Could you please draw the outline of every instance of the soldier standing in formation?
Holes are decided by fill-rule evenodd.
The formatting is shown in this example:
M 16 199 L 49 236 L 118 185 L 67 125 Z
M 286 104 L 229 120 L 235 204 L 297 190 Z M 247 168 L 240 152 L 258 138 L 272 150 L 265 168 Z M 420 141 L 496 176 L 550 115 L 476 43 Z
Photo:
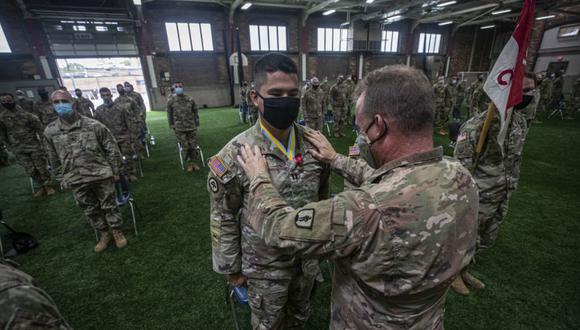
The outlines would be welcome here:
M 339 75 L 336 83 L 331 87 L 329 95 L 330 95 L 330 102 L 332 106 L 333 111 L 334 123 L 334 137 L 338 138 L 346 136 L 342 131 L 342 127 L 345 123 L 347 114 L 348 98 L 348 85 L 344 83 L 344 75 Z
M 553 79 L 548 75 L 544 75 L 542 80 L 540 84 L 540 103 L 539 110 L 545 113 L 551 110 L 552 94 L 553 86 Z
M 346 95 L 347 101 L 345 119 L 345 123 L 348 127 L 352 122 L 352 115 L 353 99 L 352 95 L 354 92 L 356 85 L 356 84 L 353 78 L 354 75 L 349 75 L 345 81 L 344 83 L 346 86 Z
M 199 118 L 197 105 L 193 99 L 184 93 L 183 84 L 175 81 L 174 86 L 176 96 L 167 101 L 166 110 L 170 129 L 174 131 L 177 139 L 185 153 L 187 163 L 187 172 L 199 171 L 200 166 L 194 162 L 199 158 L 197 140 L 197 128 L 199 125 Z
M 54 189 L 50 186 L 51 176 L 49 171 L 45 149 L 42 140 L 43 127 L 37 116 L 24 110 L 16 104 L 12 94 L 4 93 L 0 95 L 0 101 L 1 105 L 4 110 L 0 111 L 0 145 L 6 145 L 9 150 L 14 154 L 19 164 L 23 166 L 27 174 L 32 178 L 34 182 L 39 188 L 32 196 L 39 197 L 45 195 L 51 195 L 55 193 Z
M 139 122 L 141 129 L 146 129 L 146 106 L 143 99 L 142 95 L 134 90 L 134 86 L 128 82 L 124 82 L 124 88 L 128 97 L 130 97 L 138 106 L 140 111 L 140 115 Z
M 16 104 L 23 110 L 29 113 L 35 114 L 34 113 L 34 102 L 26 97 L 25 93 L 21 90 L 17 90 L 15 94 L 16 94 Z
M 442 147 L 433 149 L 433 90 L 427 78 L 418 70 L 404 66 L 388 66 L 368 74 L 359 87 L 361 94 L 357 102 L 356 115 L 362 160 L 355 160 L 338 154 L 320 132 L 308 132 L 307 137 L 314 144 L 311 154 L 360 188 L 338 194 L 330 199 L 297 208 L 275 183 L 276 178 L 268 171 L 268 161 L 263 157 L 259 147 L 247 141 L 238 160 L 248 180 L 250 191 L 248 205 L 251 210 L 250 228 L 270 246 L 286 256 L 335 260 L 334 267 L 330 329 L 443 329 L 446 296 L 451 281 L 472 260 L 477 232 L 477 187 L 471 175 L 457 160 L 443 156 Z
M 242 145 L 248 143 L 259 146 L 265 154 L 273 184 L 294 208 L 329 197 L 329 174 L 327 166 L 314 159 L 307 151 L 313 146 L 304 139 L 304 133 L 314 131 L 293 123 L 298 118 L 300 102 L 297 69 L 296 64 L 287 56 L 277 53 L 270 53 L 258 60 L 254 67 L 255 90 L 251 92 L 252 101 L 259 110 L 258 123 L 233 139 L 215 156 L 209 160 L 208 188 L 211 212 L 210 221 L 214 271 L 225 276 L 232 285 L 242 286 L 247 279 L 249 303 L 252 314 L 252 325 L 254 329 L 303 329 L 311 311 L 310 300 L 315 279 L 320 273 L 318 261 L 287 257 L 265 245 L 250 225 L 255 211 L 248 206 L 251 197 L 250 180 L 235 161 Z
M 41 99 L 35 103 L 34 109 L 34 114 L 37 115 L 44 129 L 47 125 L 58 118 L 51 101 L 50 102 L 49 94 L 46 90 L 42 89 L 38 89 L 38 93 Z
M 129 114 L 129 118 L 132 122 L 130 129 L 131 131 L 131 142 L 133 146 L 134 154 L 135 158 L 139 159 L 144 148 L 141 138 L 144 127 L 144 112 L 136 102 L 128 94 L 127 89 L 122 84 L 118 84 L 116 87 L 119 95 L 114 101 L 115 104 L 119 104 L 126 108 L 126 110 Z
M 52 94 L 51 99 L 60 118 L 53 122 L 45 129 L 44 134 L 51 164 L 56 176 L 61 182 L 61 186 L 66 189 L 71 188 L 77 204 L 81 207 L 95 229 L 100 232 L 100 239 L 95 248 L 95 252 L 100 252 L 106 249 L 111 240 L 115 240 L 115 245 L 119 248 L 126 246 L 127 242 L 120 228 L 122 224 L 122 217 L 118 207 L 114 182 L 119 180 L 121 169 L 121 155 L 115 139 L 107 127 L 98 121 L 78 114 L 72 105 L 73 99 L 68 92 L 57 90 Z
M 322 107 L 323 111 L 323 115 L 325 115 L 328 110 L 329 100 L 330 89 L 331 87 L 327 77 L 325 76 L 321 84 L 320 85 L 320 89 L 323 93 L 324 97 L 323 98 L 323 103 Z
M 135 174 L 134 162 L 133 162 L 135 153 L 134 149 L 132 129 L 134 122 L 131 118 L 131 114 L 128 110 L 126 104 L 112 100 L 112 94 L 109 88 L 103 87 L 99 91 L 103 104 L 97 107 L 94 118 L 106 126 L 115 139 L 117 143 L 123 158 L 122 166 L 123 174 L 127 176 L 127 181 L 136 181 L 138 180 Z
M 83 95 L 82 90 L 77 88 L 76 90 L 75 88 L 75 95 L 77 96 L 76 103 L 77 106 L 76 109 L 79 114 L 90 118 L 94 117 L 94 113 L 95 109 L 94 104 L 87 98 L 83 97 Z
M 435 129 L 439 135 L 447 135 L 447 125 L 449 114 L 452 104 L 451 100 L 452 94 L 452 89 L 449 85 L 445 83 L 445 78 L 442 76 L 440 76 L 437 83 L 433 87 L 435 99 Z
M 470 117 L 476 116 L 478 114 L 487 110 L 488 105 L 490 101 L 488 97 L 483 88 L 484 86 L 484 75 L 479 73 L 477 80 L 472 87 L 472 93 L 470 111 L 471 109 Z
M 507 119 L 505 125 L 508 125 L 505 140 L 501 146 L 498 140 L 500 121 L 498 115 L 495 116 L 487 136 L 487 142 L 480 156 L 476 157 L 476 148 L 487 114 L 487 110 L 468 120 L 461 128 L 455 149 L 454 155 L 466 168 L 470 169 L 477 183 L 479 190 L 479 203 L 477 248 L 478 252 L 490 247 L 497 238 L 500 227 L 507 213 L 509 200 L 517 187 L 524 144 L 528 128 L 525 113 L 534 112 L 528 108 L 537 106 L 533 101 L 535 84 L 533 75 L 527 73 L 523 85 L 524 96 L 522 102 L 514 107 Z M 465 284 L 477 289 L 481 289 L 485 287 L 484 283 L 465 269 L 456 279 L 452 286 L 455 291 L 462 295 L 469 295 L 469 290 Z
M 320 83 L 317 77 L 313 77 L 311 80 L 311 87 L 306 92 L 302 94 L 301 105 L 302 110 L 304 115 L 305 125 L 313 130 L 322 131 L 323 127 L 324 119 L 324 114 L 322 106 L 323 105 L 324 93 L 320 88 Z

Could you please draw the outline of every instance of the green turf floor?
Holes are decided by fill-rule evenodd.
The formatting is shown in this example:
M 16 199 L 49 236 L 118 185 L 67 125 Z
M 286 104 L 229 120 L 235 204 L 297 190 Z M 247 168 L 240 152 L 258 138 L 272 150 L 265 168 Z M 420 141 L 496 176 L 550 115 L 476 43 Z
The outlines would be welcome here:
M 222 277 L 212 273 L 209 228 L 209 205 L 206 190 L 206 167 L 199 173 L 187 174 L 180 170 L 175 138 L 168 129 L 164 113 L 149 114 L 148 122 L 157 144 L 144 164 L 145 177 L 134 185 L 134 195 L 142 214 L 139 219 L 140 235 L 135 237 L 127 220 L 125 224 L 129 245 L 120 251 L 113 247 L 100 254 L 93 253 L 94 234 L 69 192 L 62 192 L 50 198 L 32 199 L 24 170 L 16 165 L 0 168 L 0 206 L 4 211 L 5 218 L 15 229 L 31 233 L 41 240 L 40 247 L 27 255 L 16 258 L 23 269 L 35 277 L 39 285 L 50 293 L 67 319 L 76 329 L 232 329 L 231 315 L 224 302 Z M 489 287 L 466 298 L 449 294 L 446 329 L 580 329 L 580 122 L 553 120 L 533 127 L 526 143 L 520 186 L 511 203 L 509 214 L 496 245 L 478 258 L 475 269 Z M 230 139 L 247 127 L 239 123 L 236 110 L 229 108 L 203 110 L 200 114 L 202 125 L 197 136 L 207 157 L 214 154 Z M 324 329 L 328 326 L 330 286 L 325 268 L 326 281 L 315 293 L 313 314 L 308 329 Z M 331 140 L 340 152 L 346 152 L 348 144 L 355 140 L 353 134 L 346 139 Z M 342 179 L 333 177 L 333 192 L 342 190 Z M 247 325 L 249 321 L 248 313 L 242 310 L 242 322 Z M 435 143 L 447 145 L 447 139 L 437 138 Z

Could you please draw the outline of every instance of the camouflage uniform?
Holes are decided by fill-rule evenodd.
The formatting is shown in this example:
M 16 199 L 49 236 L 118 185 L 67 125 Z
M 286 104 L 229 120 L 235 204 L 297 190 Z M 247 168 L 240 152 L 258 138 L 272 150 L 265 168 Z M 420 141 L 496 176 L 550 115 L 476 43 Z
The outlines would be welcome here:
M 15 156 L 17 160 L 24 168 L 26 172 L 34 181 L 37 185 L 42 186 L 49 184 L 51 176 L 48 170 L 48 166 L 46 152 L 41 140 L 42 132 L 43 128 L 38 118 L 34 115 L 23 110 L 17 104 L 13 110 L 5 109 L 0 113 L 0 144 L 5 144 L 8 148 Z
M 247 102 L 249 107 L 249 111 L 252 116 L 253 120 L 256 121 L 258 120 L 259 114 L 258 108 L 256 107 L 251 99 L 251 95 L 250 92 L 255 89 L 250 89 L 246 95 L 247 98 Z
M 68 124 L 61 120 L 54 121 L 47 127 L 44 133 L 50 160 L 56 176 L 61 181 L 61 185 L 66 188 L 72 188 L 73 195 L 77 203 L 83 210 L 94 228 L 102 232 L 107 230 L 120 228 L 122 221 L 121 214 L 116 202 L 116 192 L 112 180 L 113 176 L 120 174 L 121 158 L 120 152 L 115 139 L 107 127 L 98 121 L 84 116 L 80 116 L 74 123 Z
M 452 93 L 453 87 L 447 84 L 443 83 L 437 83 L 433 86 L 435 97 L 435 103 L 436 107 L 435 118 L 435 128 L 442 130 L 446 130 L 449 117 L 449 113 L 451 109 L 452 105 Z
M 35 105 L 34 115 L 37 115 L 42 124 L 43 130 L 49 124 L 54 121 L 58 119 L 58 116 L 51 101 L 38 101 Z
M 18 270 L 7 262 L 0 259 L 0 329 L 72 329 L 60 313 L 52 298 L 43 290 L 35 286 L 33 279 L 30 275 Z
M 356 87 L 356 85 L 353 80 L 349 77 L 350 78 L 346 79 L 344 83 L 345 83 L 347 88 L 346 92 L 347 100 L 347 106 L 345 118 L 346 122 L 347 125 L 352 122 L 352 113 L 353 100 L 352 96 Z
M 114 104 L 122 104 L 126 109 L 127 114 L 129 115 L 128 118 L 132 123 L 130 128 L 131 136 L 131 142 L 136 153 L 139 157 L 144 149 L 142 138 L 142 134 L 145 127 L 144 124 L 144 112 L 134 100 L 130 97 L 126 95 L 121 95 L 114 100 Z
M 470 108 L 471 110 L 471 117 L 475 116 L 480 113 L 486 111 L 489 103 L 489 99 L 487 95 L 483 89 L 484 82 L 477 81 L 474 86 L 472 90 L 472 100 Z
M 577 112 L 580 107 L 580 79 L 577 79 L 574 84 L 573 86 L 572 93 L 572 100 L 573 98 L 572 107 L 572 112 Z
M 553 86 L 553 81 L 551 78 L 547 77 L 546 76 L 540 85 L 540 111 L 544 112 L 549 111 L 551 111 L 552 94 Z
M 301 102 L 301 106 L 303 113 L 306 126 L 310 128 L 318 131 L 322 131 L 323 127 L 324 115 L 322 107 L 324 95 L 322 90 L 318 86 L 318 89 L 311 88 L 306 91 L 302 96 Z
M 141 128 L 144 129 L 147 127 L 146 120 L 146 107 L 144 101 L 144 100 L 141 94 L 133 90 L 133 91 L 127 93 L 127 97 L 128 96 L 134 100 L 137 104 L 140 110 L 141 120 L 140 119 Z
M 303 137 L 303 132 L 310 129 L 295 125 L 298 147 L 303 158 L 302 166 L 298 166 L 287 158 L 278 148 L 263 135 L 259 122 L 233 139 L 215 156 L 209 162 L 211 170 L 208 177 L 208 191 L 210 195 L 211 211 L 210 221 L 214 271 L 221 274 L 236 274 L 242 272 L 248 279 L 249 297 L 254 329 L 303 328 L 310 313 L 310 298 L 315 279 L 319 274 L 318 261 L 306 261 L 281 255 L 278 251 L 264 245 L 256 233 L 249 225 L 251 209 L 249 207 L 249 181 L 244 172 L 239 166 L 236 159 L 241 147 L 244 143 L 259 146 L 265 155 L 274 184 L 295 208 L 307 203 L 329 198 L 329 174 L 328 167 L 315 160 L 306 150 L 312 147 Z
M 299 209 L 292 208 L 279 194 L 268 176 L 262 174 L 251 180 L 249 208 L 252 212 L 250 224 L 268 246 L 277 247 L 281 253 L 303 257 L 333 259 L 335 263 L 333 281 L 330 329 L 443 329 L 446 293 L 455 276 L 470 262 L 474 253 L 477 230 L 477 187 L 469 172 L 456 160 L 443 156 L 443 149 L 439 148 L 390 161 L 375 171 L 362 160 L 356 160 L 340 155 L 332 162 L 331 168 L 360 188 L 341 193 L 329 200 L 309 204 Z
M 16 104 L 22 108 L 26 112 L 34 114 L 34 101 L 31 100 L 26 98 L 22 98 L 16 97 L 15 102 Z
M 119 103 L 114 103 L 110 106 L 103 104 L 97 107 L 94 118 L 106 126 L 110 131 L 114 137 L 122 154 L 124 159 L 122 168 L 125 175 L 135 175 L 135 169 L 133 160 L 136 153 L 132 141 L 133 137 L 131 133 L 132 126 L 134 123 L 131 119 L 126 107 Z
M 178 95 L 169 100 L 166 107 L 169 125 L 174 130 L 176 137 L 186 154 L 186 159 L 190 164 L 197 158 L 197 139 L 196 139 L 198 116 L 198 110 L 197 105 L 193 99 L 186 95 Z
M 475 150 L 487 112 L 486 110 L 465 122 L 461 128 L 455 149 L 454 156 L 466 167 L 471 170 L 479 188 L 478 243 L 478 248 L 484 249 L 493 244 L 497 237 L 500 225 L 507 214 L 509 199 L 512 193 L 516 190 L 525 139 L 527 131 L 526 119 L 520 110 L 513 111 L 508 123 L 508 128 L 503 146 L 499 145 L 497 138 L 499 130 L 499 119 L 496 114 L 489 131 L 487 142 L 474 170 Z
M 519 110 L 520 113 L 525 117 L 527 129 L 529 130 L 532 124 L 535 119 L 537 111 L 537 109 L 541 100 L 540 99 L 540 94 L 537 90 L 535 91 L 534 92 L 534 97 L 532 101 L 526 108 Z
M 329 96 L 331 87 L 329 82 L 326 80 L 324 80 L 320 85 L 320 89 L 323 93 L 323 104 L 322 108 L 323 110 L 323 114 L 327 111 L 328 111 L 329 100 Z
M 452 114 L 453 118 L 461 118 L 461 114 L 460 113 L 464 98 L 465 92 L 465 86 L 464 82 L 460 81 L 457 81 L 457 83 L 453 85 L 451 85 L 451 100 L 453 112 Z
M 77 100 L 76 98 L 77 107 L 76 109 L 78 113 L 84 116 L 89 117 L 94 117 L 94 112 L 95 108 L 93 103 L 87 98 L 81 96 Z
M 335 133 L 339 133 L 341 128 L 344 124 L 347 118 L 348 94 L 349 88 L 347 84 L 338 82 L 330 88 L 330 100 L 332 107 L 333 111 L 334 123 L 334 129 Z

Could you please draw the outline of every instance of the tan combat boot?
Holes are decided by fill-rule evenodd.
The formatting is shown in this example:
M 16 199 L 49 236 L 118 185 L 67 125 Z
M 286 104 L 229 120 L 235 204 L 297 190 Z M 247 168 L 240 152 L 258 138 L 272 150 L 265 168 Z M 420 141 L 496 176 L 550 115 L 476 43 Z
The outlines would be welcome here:
M 469 295 L 470 291 L 469 290 L 463 281 L 461 275 L 458 275 L 453 282 L 452 281 L 451 287 L 456 293 L 460 295 L 465 296 Z
M 190 173 L 194 171 L 193 164 L 190 163 L 187 165 L 186 172 Z
M 46 186 L 44 187 L 46 195 L 48 196 L 52 195 L 56 193 L 54 189 L 50 186 Z
M 340 138 L 341 137 L 340 133 L 335 133 L 334 136 L 336 138 Z
M 108 231 L 101 231 L 100 235 L 100 239 L 96 246 L 95 245 L 94 251 L 97 253 L 104 251 L 108 246 L 109 242 L 111 241 L 112 237 L 111 233 Z
M 113 230 L 113 235 L 116 247 L 118 248 L 122 248 L 126 246 L 127 245 L 127 241 L 124 235 L 121 230 Z
M 134 175 L 129 175 L 128 180 L 130 182 L 134 182 L 138 181 L 138 178 Z
M 462 272 L 461 276 L 464 282 L 468 284 L 470 286 L 477 289 L 483 289 L 485 288 L 485 284 L 467 271 L 463 271 L 465 272 Z
M 41 197 L 46 195 L 46 192 L 44 187 L 40 187 L 37 191 L 33 193 L 33 197 Z
M 198 171 L 200 170 L 200 166 L 195 163 L 192 164 L 193 171 Z

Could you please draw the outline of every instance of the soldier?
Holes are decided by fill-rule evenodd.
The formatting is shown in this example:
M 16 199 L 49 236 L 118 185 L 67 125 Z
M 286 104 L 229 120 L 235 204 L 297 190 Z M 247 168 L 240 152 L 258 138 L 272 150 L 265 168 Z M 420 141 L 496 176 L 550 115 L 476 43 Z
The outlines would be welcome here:
M 510 116 L 506 119 L 507 131 L 504 143 L 500 145 L 497 139 L 500 127 L 500 121 L 497 115 L 495 116 L 487 136 L 487 141 L 481 155 L 476 159 L 476 147 L 488 111 L 480 113 L 462 125 L 455 149 L 454 155 L 466 168 L 470 169 L 477 183 L 479 190 L 479 210 L 478 219 L 479 227 L 478 232 L 477 253 L 491 246 L 497 238 L 498 232 L 503 220 L 507 214 L 509 199 L 517 187 L 522 156 L 525 139 L 528 129 L 524 113 L 530 111 L 525 108 L 536 106 L 533 102 L 534 95 L 533 91 L 534 81 L 527 73 L 523 83 L 524 95 L 522 102 L 515 106 Z M 484 283 L 465 269 L 457 278 L 451 287 L 460 295 L 469 295 L 469 290 L 465 284 L 478 289 L 484 289 Z
M 21 90 L 17 90 L 15 94 L 16 94 L 16 103 L 20 108 L 29 113 L 35 114 L 34 113 L 34 102 L 26 97 L 24 92 Z
M 40 120 L 44 130 L 45 127 L 53 121 L 58 119 L 58 117 L 51 102 L 49 98 L 49 93 L 43 89 L 39 89 L 38 93 L 41 99 L 35 103 L 34 108 L 34 114 L 38 116 L 39 120 Z
M 77 110 L 79 114 L 88 117 L 94 117 L 94 113 L 95 109 L 94 104 L 87 98 L 83 97 L 83 95 L 82 90 L 78 89 L 75 89 L 75 94 L 77 97 L 76 103 L 77 105 Z
M 445 84 L 445 78 L 442 76 L 440 76 L 437 83 L 433 87 L 435 98 L 436 109 L 435 112 L 435 126 L 439 135 L 447 135 L 447 124 L 450 110 L 452 105 L 451 98 L 452 97 L 451 93 L 452 89 L 449 85 Z
M 548 75 L 544 75 L 544 76 L 540 85 L 540 111 L 542 112 L 546 112 L 551 111 L 551 106 L 552 98 L 551 98 L 553 86 L 553 79 Z
M 121 104 L 125 107 L 128 114 L 129 114 L 129 120 L 133 121 L 130 128 L 131 134 L 131 141 L 132 145 L 137 157 L 141 156 L 144 149 L 143 142 L 141 138 L 144 127 L 144 112 L 139 106 L 132 98 L 128 96 L 125 88 L 123 84 L 118 84 L 116 87 L 119 95 L 114 101 L 115 104 Z
M 0 328 L 5 329 L 50 329 L 67 330 L 72 328 L 66 321 L 60 313 L 52 298 L 42 289 L 34 285 L 34 281 L 31 276 L 17 269 L 14 264 L 6 260 L 0 258 Z
M 135 91 L 133 85 L 126 81 L 125 83 L 124 81 L 124 88 L 127 96 L 131 98 L 132 100 L 136 102 L 140 110 L 140 116 L 141 114 L 140 123 L 143 128 L 147 127 L 146 126 L 146 105 L 144 104 L 144 100 L 141 94 Z
M 323 100 L 324 96 L 323 92 L 320 88 L 320 84 L 318 78 L 314 77 L 311 80 L 311 87 L 302 95 L 301 104 L 302 109 L 304 116 L 306 126 L 310 128 L 318 131 L 322 131 L 323 127 L 324 115 L 322 108 Z
M 461 107 L 463 102 L 465 91 L 465 86 L 463 82 L 458 79 L 457 75 L 452 75 L 450 82 L 451 91 L 452 115 L 453 119 L 461 119 Z
M 114 182 L 119 180 L 121 164 L 121 155 L 115 139 L 107 127 L 98 121 L 78 114 L 72 106 L 73 99 L 69 93 L 58 90 L 52 93 L 51 99 L 59 116 L 58 120 L 51 123 L 44 131 L 51 164 L 64 189 L 72 189 L 73 196 L 95 229 L 100 232 L 100 239 L 94 249 L 96 253 L 104 251 L 112 239 L 118 248 L 126 247 L 127 241 L 121 230 L 122 217 L 118 207 Z
M 191 172 L 200 170 L 200 166 L 194 162 L 198 158 L 196 133 L 199 122 L 198 107 L 194 100 L 190 97 L 184 94 L 183 85 L 181 82 L 175 82 L 174 85 L 176 96 L 170 99 L 167 104 L 166 109 L 168 118 L 169 126 L 174 132 L 178 141 L 185 152 L 187 164 L 187 172 Z
M 523 108 L 519 109 L 521 114 L 525 117 L 526 121 L 526 126 L 528 131 L 533 123 L 539 123 L 535 120 L 538 106 L 540 99 L 539 93 L 537 90 L 537 78 L 535 74 L 526 71 L 525 75 L 528 86 L 524 90 L 524 97 L 527 102 L 527 99 L 531 99 L 530 103 Z
M 54 194 L 54 190 L 50 185 L 51 176 L 48 170 L 48 166 L 46 152 L 41 139 L 43 127 L 38 118 L 31 113 L 25 111 L 16 104 L 13 95 L 8 93 L 2 93 L 0 96 L 0 103 L 5 110 L 0 112 L 0 145 L 4 144 L 15 156 L 17 160 L 38 187 L 37 191 L 33 193 L 33 197 L 48 196 Z
M 353 74 L 354 75 L 349 75 L 345 82 L 345 83 L 347 87 L 346 93 L 347 97 L 347 106 L 345 120 L 345 124 L 349 125 L 353 122 L 352 113 L 351 113 L 353 105 L 353 98 L 352 96 L 355 90 L 356 86 L 356 81 L 357 77 Z
M 348 99 L 348 92 L 349 88 L 347 84 L 344 84 L 344 76 L 339 74 L 336 84 L 331 87 L 330 92 L 330 101 L 332 105 L 333 110 L 334 124 L 334 137 L 338 138 L 346 136 L 341 130 L 346 120 L 347 113 Z
M 321 84 L 320 83 L 320 88 L 324 95 L 323 100 L 323 105 L 322 107 L 324 115 L 328 110 L 329 100 L 330 87 L 331 88 L 330 84 L 328 81 L 328 77 L 325 76 Z
M 255 93 L 255 85 L 253 81 L 252 81 L 249 88 L 249 92 L 246 95 L 247 101 L 249 106 L 249 110 L 254 124 L 256 122 L 259 115 L 258 114 L 258 110 L 256 106 L 254 104 L 251 98 L 251 92 L 254 91 Z
M 487 110 L 489 99 L 487 95 L 483 89 L 484 83 L 484 75 L 480 74 L 477 81 L 472 89 L 472 97 L 470 109 L 471 111 L 471 117 L 476 115 Z
M 133 161 L 135 157 L 135 151 L 133 148 L 133 143 L 132 126 L 134 122 L 130 117 L 131 115 L 128 111 L 127 107 L 122 102 L 113 102 L 111 90 L 106 87 L 102 87 L 99 92 L 104 104 L 97 107 L 94 118 L 106 126 L 112 134 L 117 142 L 118 146 L 123 157 L 123 164 L 122 166 L 123 172 L 127 177 L 128 181 L 137 181 L 138 179 L 135 174 L 135 170 Z
M 309 132 L 307 137 L 315 147 L 309 152 L 360 188 L 336 194 L 332 199 L 314 203 L 298 208 L 288 203 L 268 172 L 266 161 L 257 147 L 244 146 L 238 160 L 249 181 L 250 193 L 251 227 L 267 244 L 285 255 L 335 260 L 330 329 L 443 329 L 446 296 L 451 281 L 470 261 L 474 252 L 477 229 L 477 187 L 469 172 L 455 159 L 444 157 L 442 147 L 433 149 L 433 91 L 428 79 L 419 70 L 400 65 L 386 67 L 370 72 L 359 87 L 361 93 L 356 106 L 356 115 L 362 160 L 354 160 L 336 153 L 331 145 L 320 132 Z
M 303 137 L 304 133 L 313 130 L 294 124 L 299 112 L 299 90 L 296 64 L 287 56 L 277 53 L 264 55 L 255 63 L 253 76 L 256 83 L 255 90 L 251 92 L 252 101 L 259 110 L 260 117 L 258 123 L 233 139 L 215 156 L 209 162 L 208 190 L 211 204 L 211 230 L 214 271 L 225 276 L 232 285 L 241 286 L 247 279 L 249 302 L 252 314 L 252 325 L 254 329 L 302 329 L 311 311 L 310 300 L 315 279 L 320 274 L 317 260 L 305 261 L 284 256 L 263 244 L 249 224 L 253 210 L 247 206 L 250 198 L 249 181 L 235 160 L 243 143 L 250 143 L 260 146 L 266 155 L 274 184 L 294 207 L 298 207 L 329 197 L 329 174 L 327 168 L 306 152 L 311 146 Z

